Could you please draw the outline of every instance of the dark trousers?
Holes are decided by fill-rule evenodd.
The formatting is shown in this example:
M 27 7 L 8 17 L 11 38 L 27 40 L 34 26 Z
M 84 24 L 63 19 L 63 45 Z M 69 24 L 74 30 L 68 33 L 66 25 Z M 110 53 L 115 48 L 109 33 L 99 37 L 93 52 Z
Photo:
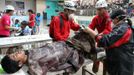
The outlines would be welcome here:
M 28 26 L 32 29 L 31 34 L 31 35 L 35 35 L 34 28 L 35 27 Z
M 107 67 L 106 65 L 109 75 L 133 75 L 134 71 L 133 64 L 132 62 L 128 63 L 126 63 L 123 61 L 120 63 L 112 61 L 107 60 L 106 63 L 107 61 Z
M 0 38 L 8 37 L 9 36 L 1 35 L 0 34 Z

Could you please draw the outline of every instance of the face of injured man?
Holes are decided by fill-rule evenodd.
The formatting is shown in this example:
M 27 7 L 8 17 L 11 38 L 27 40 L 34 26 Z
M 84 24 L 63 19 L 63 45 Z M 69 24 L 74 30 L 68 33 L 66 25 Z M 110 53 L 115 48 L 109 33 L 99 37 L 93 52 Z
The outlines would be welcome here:
M 28 56 L 24 54 L 26 53 L 23 51 L 19 51 L 17 52 L 16 52 L 12 54 L 9 55 L 10 58 L 15 61 L 20 61 L 18 62 L 24 63 L 25 62 L 25 58 Z
M 10 73 L 14 73 L 21 69 L 21 68 L 26 61 L 27 60 L 27 56 L 24 51 L 19 51 L 14 53 L 13 53 L 5 56 L 2 60 L 1 63 L 2 67 L 4 70 L 6 72 L 12 74 Z

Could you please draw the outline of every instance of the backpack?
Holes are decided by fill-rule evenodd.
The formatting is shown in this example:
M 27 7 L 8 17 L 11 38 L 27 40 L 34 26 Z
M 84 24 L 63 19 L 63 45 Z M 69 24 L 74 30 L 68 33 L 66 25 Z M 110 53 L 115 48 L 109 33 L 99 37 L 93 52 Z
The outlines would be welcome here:
M 50 28 L 51 32 L 49 34 L 50 37 L 54 39 L 54 29 L 53 25 L 50 24 Z M 64 24 L 63 25 L 63 21 L 62 16 L 59 16 L 60 20 L 60 31 L 61 31 Z

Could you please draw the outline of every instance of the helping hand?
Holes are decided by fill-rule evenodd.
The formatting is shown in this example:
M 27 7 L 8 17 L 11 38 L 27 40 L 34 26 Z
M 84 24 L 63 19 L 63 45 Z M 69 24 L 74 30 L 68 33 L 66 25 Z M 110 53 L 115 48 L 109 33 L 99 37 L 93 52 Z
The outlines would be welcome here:
M 82 25 L 80 27 L 82 30 L 86 28 L 84 27 L 86 26 Z
M 85 27 L 83 30 L 84 32 L 89 33 L 90 32 L 90 28 L 89 27 Z
M 85 25 L 81 25 L 80 28 L 81 30 L 87 33 L 89 33 L 89 27 L 85 27 Z

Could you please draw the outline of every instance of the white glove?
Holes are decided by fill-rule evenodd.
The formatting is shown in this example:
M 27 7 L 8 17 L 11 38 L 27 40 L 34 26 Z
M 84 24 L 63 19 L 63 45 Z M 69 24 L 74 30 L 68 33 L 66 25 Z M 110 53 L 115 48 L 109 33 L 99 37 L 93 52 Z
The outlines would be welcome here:
M 86 28 L 85 25 L 81 25 L 80 27 L 82 30 Z

